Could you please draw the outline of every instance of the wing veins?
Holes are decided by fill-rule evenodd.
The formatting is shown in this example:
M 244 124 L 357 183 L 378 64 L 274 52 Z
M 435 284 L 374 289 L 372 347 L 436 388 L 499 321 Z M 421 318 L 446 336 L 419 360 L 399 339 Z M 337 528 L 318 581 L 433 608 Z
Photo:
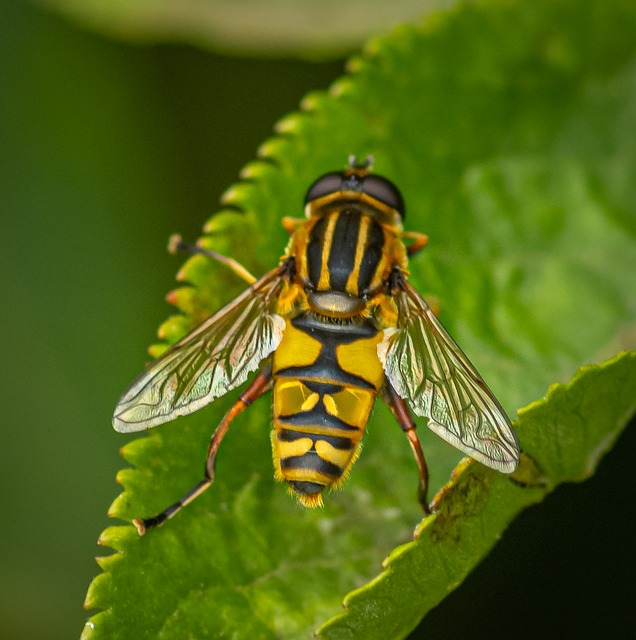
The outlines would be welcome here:
M 385 330 L 385 338 L 377 350 L 387 377 L 396 390 L 403 393 L 415 412 L 429 419 L 429 427 L 452 444 L 486 464 L 502 471 L 511 472 L 518 462 L 519 450 L 510 422 L 496 399 L 472 364 L 438 321 L 426 303 L 407 282 L 402 290 L 395 297 L 399 319 L 397 328 Z
M 116 408 L 113 420 L 115 428 L 120 431 L 137 431 L 154 426 L 194 411 L 242 383 L 281 342 L 284 320 L 273 311 L 273 301 L 282 281 L 283 270 L 279 267 L 271 271 L 240 295 L 178 342 L 144 372 L 121 397 Z

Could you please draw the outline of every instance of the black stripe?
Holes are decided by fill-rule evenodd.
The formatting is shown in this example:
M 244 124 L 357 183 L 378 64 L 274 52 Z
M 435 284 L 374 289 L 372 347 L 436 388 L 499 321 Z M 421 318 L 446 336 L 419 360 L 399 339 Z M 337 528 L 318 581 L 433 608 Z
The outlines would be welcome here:
M 309 381 L 303 381 L 303 384 L 311 391 L 317 393 L 321 396 L 323 396 L 327 394 L 332 395 L 341 391 L 345 388 L 341 385 L 327 383 L 308 380 Z
M 346 283 L 354 267 L 357 242 L 360 228 L 361 213 L 357 210 L 345 210 L 339 213 L 335 227 L 327 265 L 330 276 L 330 290 L 346 292 Z
M 288 481 L 290 486 L 298 493 L 311 496 L 314 496 L 321 493 L 325 489 L 325 485 L 319 483 L 304 481 Z
M 374 274 L 382 257 L 385 239 L 383 230 L 381 226 L 375 219 L 372 218 L 368 229 L 367 240 L 359 271 L 358 282 L 358 294 L 361 294 L 369 289 Z
M 322 253 L 324 241 L 324 235 L 326 227 L 326 218 L 322 217 L 315 223 L 310 232 L 306 251 L 308 278 L 310 283 L 315 287 L 319 282 L 322 266 Z
M 336 355 L 336 348 L 342 344 L 348 344 L 357 340 L 375 336 L 379 330 L 369 318 L 359 322 L 352 322 L 346 325 L 331 324 L 322 322 L 311 316 L 301 315 L 292 320 L 292 325 L 322 343 L 322 348 L 315 362 L 311 365 L 296 367 L 288 367 L 277 372 L 276 377 L 290 377 L 302 380 L 311 379 L 317 379 L 331 382 L 335 385 L 346 384 L 366 389 L 375 389 L 374 385 L 363 378 L 345 371 L 340 368 Z
M 330 357 L 322 357 L 325 352 L 324 348 L 319 357 L 314 364 L 308 366 L 298 367 L 288 367 L 277 372 L 275 377 L 282 377 L 298 379 L 305 384 L 313 379 L 326 380 L 364 389 L 375 390 L 375 386 L 371 383 L 361 377 L 344 371 L 337 366 L 335 353 Z
M 336 465 L 328 461 L 321 458 L 317 453 L 311 451 L 301 456 L 293 456 L 285 458 L 281 458 L 280 463 L 281 469 L 301 469 L 314 471 L 338 478 L 342 475 L 343 469 Z
M 285 416 L 283 415 L 276 416 L 277 422 L 284 426 L 326 428 L 332 428 L 350 432 L 359 431 L 359 427 L 345 422 L 336 416 L 333 416 L 326 412 L 323 404 L 321 403 L 309 411 L 297 413 Z
M 311 439 L 313 443 L 312 448 L 315 448 L 315 443 L 318 441 L 325 441 L 336 449 L 345 451 L 352 450 L 355 445 L 354 441 L 349 438 L 321 434 L 307 433 L 285 429 L 281 429 L 277 434 L 278 439 L 283 442 L 292 442 L 300 439 L 307 438 Z
M 380 331 L 371 319 L 354 319 L 346 323 L 332 323 L 313 314 L 304 313 L 299 315 L 291 320 L 293 326 L 299 330 L 318 340 L 324 344 L 347 344 L 360 339 L 364 339 L 373 337 Z

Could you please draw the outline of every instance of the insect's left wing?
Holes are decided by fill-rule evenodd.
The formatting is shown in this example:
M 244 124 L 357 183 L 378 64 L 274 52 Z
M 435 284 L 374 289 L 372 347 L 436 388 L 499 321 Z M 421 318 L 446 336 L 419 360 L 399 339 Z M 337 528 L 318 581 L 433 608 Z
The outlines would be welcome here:
M 421 296 L 406 282 L 404 288 L 395 295 L 399 318 L 397 328 L 386 329 L 384 339 L 378 346 L 378 354 L 388 379 L 399 396 L 407 400 L 416 414 L 429 418 L 428 426 L 438 435 L 465 453 L 490 467 L 505 473 L 514 472 L 519 460 L 519 446 L 510 422 L 501 406 L 474 367 L 442 326 Z
M 243 383 L 249 374 L 257 369 L 262 360 L 271 354 L 280 344 L 285 324 L 283 318 L 273 312 L 277 291 L 282 284 L 281 269 L 277 268 L 271 271 L 227 305 L 174 345 L 137 378 L 119 400 L 113 416 L 113 427 L 120 432 L 134 432 L 147 429 L 195 411 Z

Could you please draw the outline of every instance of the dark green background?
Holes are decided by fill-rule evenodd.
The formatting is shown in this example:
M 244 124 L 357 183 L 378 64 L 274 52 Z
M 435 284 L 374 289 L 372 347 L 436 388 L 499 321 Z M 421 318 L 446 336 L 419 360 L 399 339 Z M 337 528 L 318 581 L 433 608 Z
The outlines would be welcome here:
M 0 7 L 0 185 L 2 296 L 4 338 L 1 465 L 0 594 L 0 634 L 4 639 L 77 638 L 87 614 L 80 609 L 85 591 L 97 569 L 95 540 L 108 522 L 105 511 L 119 491 L 113 477 L 123 463 L 116 452 L 126 439 L 112 430 L 109 417 L 118 394 L 141 368 L 156 328 L 171 311 L 162 298 L 172 287 L 180 261 L 165 252 L 166 238 L 176 230 L 193 239 L 216 206 L 220 195 L 272 131 L 273 122 L 297 106 L 305 91 L 326 86 L 342 72 L 343 62 L 322 63 L 228 58 L 181 46 L 135 46 L 99 37 L 38 8 L 5 1 Z M 633 496 L 635 439 L 633 427 L 601 466 L 598 476 L 585 485 L 562 488 L 544 504 L 523 514 L 467 583 L 432 613 L 421 627 L 428 637 L 487 638 L 493 633 L 506 637 L 625 637 L 633 614 L 634 530 L 625 512 L 625 496 Z M 614 530 L 616 546 L 610 549 L 594 545 L 594 530 L 605 541 Z

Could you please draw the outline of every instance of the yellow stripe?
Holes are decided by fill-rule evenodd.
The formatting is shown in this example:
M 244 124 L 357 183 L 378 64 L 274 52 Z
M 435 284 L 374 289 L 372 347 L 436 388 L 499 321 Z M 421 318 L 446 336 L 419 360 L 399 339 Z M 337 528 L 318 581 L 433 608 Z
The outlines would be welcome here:
M 286 318 L 283 339 L 281 343 L 274 353 L 273 362 L 273 370 L 274 374 L 287 368 L 296 366 L 305 367 L 313 365 L 318 357 L 323 347 L 322 343 L 317 339 L 298 329 L 291 324 L 289 318 Z M 275 394 L 283 388 L 278 382 L 274 392 Z M 292 381 L 289 385 L 297 384 Z
M 309 229 L 306 227 L 301 227 L 292 238 L 292 243 L 295 239 L 296 241 L 292 255 L 300 256 L 300 261 L 299 274 L 301 281 L 308 280 L 307 253 Z
M 359 339 L 350 343 L 340 344 L 336 347 L 336 355 L 339 366 L 344 371 L 360 377 L 372 384 L 378 392 L 385 381 L 385 374 L 377 352 L 377 347 L 383 338 L 383 332 L 379 331 L 376 335 L 370 338 Z M 334 396 L 334 400 L 339 401 Z M 373 397 L 371 394 L 371 402 Z
M 347 466 L 343 471 L 341 476 L 332 486 L 333 489 L 340 489 L 344 484 L 349 474 L 351 469 L 357 460 L 361 452 L 362 446 L 362 442 L 359 442 L 356 448 L 351 457 Z
M 322 440 L 317 440 L 314 446 L 320 458 L 339 467 L 344 471 L 349 465 L 351 459 L 354 454 L 354 451 L 337 449 L 327 442 Z
M 338 478 L 333 476 L 310 469 L 282 469 L 282 474 L 285 481 L 303 481 L 314 482 L 328 486 L 332 485 Z
M 373 391 L 354 387 L 346 387 L 332 395 L 324 395 L 323 402 L 326 409 L 329 414 L 337 417 L 349 425 L 356 426 L 363 429 L 366 424 L 377 393 Z
M 317 286 L 318 290 L 329 290 L 330 286 L 330 277 L 329 270 L 327 265 L 332 245 L 334 231 L 339 213 L 335 212 L 329 215 L 323 241 L 323 247 L 321 259 L 321 272 L 319 281 Z
M 383 251 L 382 256 L 377 266 L 372 279 L 370 287 L 372 289 L 380 284 L 383 280 L 383 278 L 388 270 L 389 264 L 387 260 L 387 255 L 386 251 Z
M 383 226 L 385 237 L 384 245 L 381 258 L 375 270 L 370 286 L 371 289 L 380 285 L 393 265 L 396 265 L 405 270 L 407 266 L 406 251 L 402 242 L 394 236 L 389 228 Z
M 278 441 L 279 451 L 279 457 L 284 459 L 289 457 L 302 456 L 311 450 L 314 445 L 311 438 L 301 438 L 290 442 L 282 441 Z
M 346 285 L 346 291 L 354 295 L 359 295 L 358 288 L 358 283 L 359 273 L 367 242 L 368 232 L 371 220 L 368 216 L 362 216 L 360 221 L 359 232 L 357 242 L 353 269 L 352 270 L 348 278 Z

